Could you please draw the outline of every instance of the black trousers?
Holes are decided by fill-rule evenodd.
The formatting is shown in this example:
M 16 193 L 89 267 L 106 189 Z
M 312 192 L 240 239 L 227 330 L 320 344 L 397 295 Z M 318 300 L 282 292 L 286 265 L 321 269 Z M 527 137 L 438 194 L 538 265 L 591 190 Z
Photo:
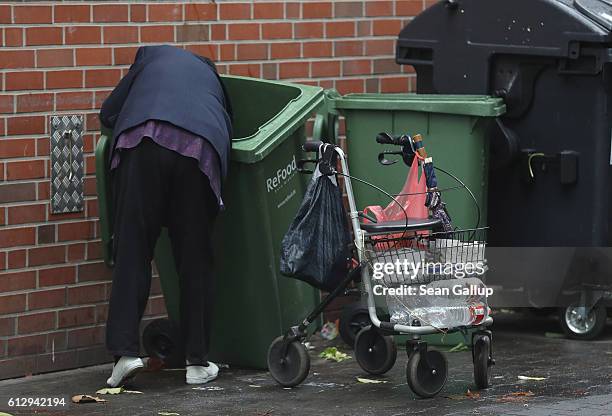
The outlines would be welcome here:
M 114 247 L 115 264 L 107 324 L 106 341 L 108 350 L 115 356 L 139 356 L 139 325 L 149 297 L 151 278 L 151 263 L 154 253 L 154 249 L 162 228 L 167 225 L 180 282 L 180 326 L 187 360 L 194 364 L 205 363 L 208 355 L 213 295 L 212 254 L 211 231 L 218 209 L 217 201 L 206 175 L 200 171 L 197 161 L 162 147 L 146 137 L 136 148 L 122 151 L 120 163 L 114 173 L 113 181 L 114 187 L 113 200 L 115 208 Z

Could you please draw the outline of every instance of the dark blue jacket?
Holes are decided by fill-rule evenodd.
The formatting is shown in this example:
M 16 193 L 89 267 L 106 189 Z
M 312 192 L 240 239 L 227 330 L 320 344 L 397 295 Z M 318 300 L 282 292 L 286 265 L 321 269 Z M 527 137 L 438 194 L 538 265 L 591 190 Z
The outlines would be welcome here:
M 232 131 L 231 118 L 231 106 L 222 82 L 210 60 L 176 47 L 164 45 L 139 47 L 134 62 L 129 71 L 101 106 L 100 117 L 102 124 L 113 129 L 110 158 L 117 138 L 123 131 L 152 119 L 165 121 L 207 139 L 218 153 L 223 177 L 227 174 L 230 152 Z

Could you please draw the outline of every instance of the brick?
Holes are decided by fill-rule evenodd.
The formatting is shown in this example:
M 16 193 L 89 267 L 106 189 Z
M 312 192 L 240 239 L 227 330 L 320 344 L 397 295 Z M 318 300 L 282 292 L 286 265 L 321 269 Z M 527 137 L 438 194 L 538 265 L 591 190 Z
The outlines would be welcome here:
M 401 70 L 401 66 L 397 65 L 394 59 L 377 59 L 373 61 L 373 69 L 372 74 L 398 74 Z
M 390 39 L 375 39 L 373 40 L 368 40 L 365 42 L 366 48 L 366 56 L 383 55 L 395 55 L 395 41 Z
M 99 304 L 101 305 L 96 305 L 96 323 L 100 323 L 104 322 L 104 324 L 107 320 L 108 312 L 108 304 Z
M 10 135 L 41 134 L 44 134 L 46 125 L 44 116 L 22 116 L 20 117 L 11 117 L 7 119 L 7 134 Z
M 381 93 L 395 93 L 408 92 L 410 87 L 410 82 L 408 77 L 402 76 L 404 77 L 382 78 L 381 81 Z
M 10 72 L 5 74 L 5 91 L 30 90 L 42 89 L 44 84 L 44 73 L 41 71 L 22 71 L 18 72 Z
M 357 24 L 357 36 L 360 37 L 371 36 L 372 34 L 372 23 L 371 19 L 366 21 L 358 21 Z
M 163 26 L 144 26 L 140 28 L 140 36 L 141 42 L 174 42 L 175 38 L 174 33 L 175 35 L 174 27 L 169 25 L 165 25 Z
M 40 290 L 28 293 L 28 309 L 31 310 L 41 309 L 54 308 L 66 305 L 66 288 L 59 288 L 57 289 L 50 289 Z
M 85 88 L 102 87 L 114 87 L 118 83 L 121 78 L 121 71 L 118 69 L 97 69 L 93 70 L 87 70 L 85 73 Z
M 15 112 L 14 105 L 14 96 L 12 95 L 0 95 L 0 113 L 13 113 Z
M 54 14 L 54 20 L 56 23 L 85 22 L 90 22 L 90 5 L 81 5 L 71 4 L 69 5 L 55 5 Z
M 31 245 L 35 243 L 35 239 L 34 228 L 25 228 L 21 228 L 11 229 L 0 229 L 0 248 L 21 246 L 24 245 Z
M 5 273 L 0 274 L 0 293 L 29 289 L 32 289 L 36 287 L 36 271 L 26 271 L 22 272 Z
M 56 311 L 51 312 L 46 312 L 19 316 L 17 320 L 17 333 L 21 335 L 24 334 L 28 334 L 50 330 L 56 328 Z
M 262 39 L 291 39 L 293 35 L 293 25 L 290 23 L 267 23 L 262 25 Z
M 36 199 L 36 183 L 20 183 L 18 184 L 0 184 L 0 203 L 31 201 Z
M 78 110 L 93 109 L 93 93 L 89 91 L 80 91 L 78 92 L 60 92 L 56 94 L 56 111 L 69 110 Z
M 72 244 L 68 246 L 67 253 L 67 257 L 69 262 L 79 261 L 85 259 L 85 255 L 86 245 L 83 243 L 79 243 L 77 244 Z
M 423 4 L 421 0 L 404 0 L 396 2 L 396 15 L 406 17 L 415 16 L 419 14 L 423 9 Z
M 327 38 L 344 37 L 355 37 L 355 22 L 330 22 L 325 24 L 325 33 Z
M 197 42 L 208 41 L 210 36 L 210 25 L 206 24 L 191 24 L 187 25 L 177 26 L 176 37 L 177 42 Z
M 289 2 L 285 3 L 285 17 L 288 19 L 295 19 L 300 18 L 300 3 L 296 2 Z
M 105 44 L 133 43 L 138 43 L 138 27 L 134 26 L 107 26 L 103 28 L 103 39 Z
M 237 45 L 237 54 L 238 60 L 264 60 L 268 59 L 268 44 L 257 44 L 241 43 Z
M 23 68 L 30 68 L 34 66 L 34 50 L 0 50 L 0 69 Z
M 101 28 L 98 26 L 69 26 L 64 28 L 65 32 L 65 44 L 69 45 L 84 44 L 101 44 Z
M 40 334 L 9 339 L 7 343 L 7 351 L 9 356 L 17 356 L 22 355 L 37 354 L 45 352 L 46 346 L 46 334 Z
M 15 318 L 10 317 L 6 317 L 4 318 L 0 318 L 0 337 L 3 336 L 11 336 L 15 334 Z
M 9 207 L 7 209 L 8 217 L 8 224 L 12 225 L 16 224 L 20 224 L 36 222 L 41 222 L 45 221 L 47 208 L 45 204 L 38 204 L 34 205 L 24 205 Z
M 16 47 L 24 45 L 24 37 L 23 32 L 24 32 L 22 28 L 5 28 L 4 31 L 5 40 L 4 42 L 5 46 L 9 46 Z
M 90 346 L 99 344 L 103 343 L 105 334 L 103 325 L 98 327 L 84 328 L 68 331 L 67 336 L 67 348 L 77 348 Z
M 294 23 L 294 38 L 298 39 L 313 38 L 323 38 L 323 30 L 324 28 L 323 23 L 313 22 L 305 22 L 301 23 Z
M 336 77 L 340 76 L 341 66 L 339 61 L 319 61 L 315 62 L 311 62 L 311 77 Z
M 370 1 L 366 2 L 366 16 L 393 16 L 393 1 L 382 1 Z
M 37 226 L 37 244 L 48 244 L 56 242 L 55 233 L 56 235 L 56 228 L 55 224 L 46 224 L 48 225 Z
M 112 270 L 105 263 L 101 262 L 92 263 L 82 264 L 78 266 L 78 281 L 81 282 L 108 280 L 112 280 Z
M 92 241 L 87 243 L 87 259 L 90 260 L 97 260 L 102 259 L 103 255 L 103 251 L 102 242 L 100 241 Z
M 114 57 L 114 61 L 116 65 L 121 65 L 130 64 L 133 62 L 138 48 L 136 47 L 118 47 L 113 50 Z
M 81 66 L 90 66 L 111 65 L 112 63 L 113 50 L 110 48 L 80 48 L 76 50 L 76 65 Z M 121 64 L 124 62 L 114 62 L 117 64 Z
M 139 23 L 146 22 L 147 20 L 147 8 L 146 4 L 131 4 L 130 7 L 130 21 Z
M 328 18 L 332 17 L 332 2 L 314 2 L 302 3 L 302 19 L 311 19 Z
M 373 22 L 373 34 L 376 36 L 397 36 L 402 29 L 402 25 L 401 20 L 378 20 Z
M 189 3 L 191 4 L 185 4 L 185 20 L 192 21 L 202 21 L 217 20 L 217 4 L 213 3 L 201 4 Z
M 274 63 L 266 63 L 262 64 L 262 78 L 270 80 L 274 80 L 278 79 L 278 64 Z
M 231 65 L 229 71 L 231 75 L 245 76 L 250 77 L 261 77 L 261 66 L 258 64 L 237 64 L 235 65 Z
M 83 71 L 79 70 L 61 70 L 59 71 L 50 71 L 46 73 L 46 88 L 49 89 L 78 88 L 83 87 Z M 77 55 L 78 57 L 78 50 Z
M 35 188 L 38 193 L 38 200 L 49 200 L 50 198 L 50 183 L 49 181 L 45 181 L 43 182 L 39 182 L 35 187 Z
M 37 57 L 37 67 L 41 68 L 56 67 L 74 66 L 74 51 L 71 49 L 41 49 L 36 51 Z
M 364 91 L 364 83 L 362 79 L 345 79 L 341 80 L 337 80 L 335 83 L 335 87 L 341 94 L 356 93 L 360 93 Z
M 12 7 L 9 5 L 0 5 L 0 23 L 12 23 Z
M 359 17 L 363 16 L 363 2 L 334 2 L 334 17 Z
M 180 2 L 176 4 L 148 4 L 148 22 L 168 22 L 183 21 L 183 8 Z
M 308 58 L 331 57 L 333 54 L 333 42 L 304 42 L 302 46 L 303 54 L 304 58 Z
M 245 23 L 243 24 L 232 24 L 228 25 L 228 40 L 256 40 L 260 39 L 260 25 L 253 23 Z
M 17 96 L 17 112 L 21 113 L 32 112 L 52 112 L 54 107 L 54 95 L 50 93 L 38 93 L 34 94 L 26 94 Z
M 64 266 L 60 267 L 45 269 L 41 269 L 39 272 L 39 287 L 52 286 L 72 284 L 76 282 L 76 268 L 73 266 Z
M 128 21 L 128 5 L 122 4 L 111 4 L 107 5 L 93 5 L 93 22 L 124 22 Z
M 58 328 L 66 328 L 87 325 L 97 323 L 95 322 L 96 306 L 91 306 L 89 307 L 85 307 L 62 310 L 58 312 Z
M 254 5 L 254 12 L 253 10 L 254 19 L 284 19 L 284 6 L 282 3 L 274 2 L 255 2 Z
M 212 44 L 201 44 L 197 45 L 186 45 L 186 49 L 198 55 L 210 58 L 211 60 L 216 61 L 218 58 L 218 45 Z
M 352 75 L 356 75 L 369 74 L 371 73 L 372 62 L 369 60 L 349 60 L 343 61 L 342 68 L 342 76 Z
M 46 137 L 42 137 L 44 138 L 40 138 L 36 139 L 36 155 L 39 156 L 49 156 L 50 152 L 50 138 Z
M 28 255 L 28 262 L 30 267 L 33 266 L 47 265 L 63 263 L 65 262 L 66 252 L 66 246 L 46 246 L 44 247 L 39 247 L 30 249 Z
M 247 20 L 251 19 L 251 4 L 247 3 L 222 3 L 218 6 L 220 7 L 219 14 L 220 20 Z
M 44 160 L 28 160 L 26 161 L 19 161 L 6 163 L 6 180 L 12 180 L 35 179 L 45 177 L 45 164 Z
M 26 294 L 17 294 L 15 295 L 0 295 L 0 315 L 13 313 L 25 311 L 26 303 Z
M 68 297 L 67 297 L 69 305 L 76 305 L 93 303 L 105 301 L 106 297 L 105 284 L 92 284 L 90 285 L 80 286 L 68 288 Z
M 308 64 L 304 62 L 294 62 L 292 63 L 285 63 L 279 64 L 280 68 L 279 79 L 295 78 L 303 78 L 308 77 Z
M 350 40 L 348 41 L 338 41 L 334 42 L 334 56 L 338 57 L 351 56 L 364 56 L 364 46 L 363 41 L 359 40 Z
M 23 268 L 26 266 L 27 254 L 26 249 L 22 250 L 12 250 L 7 253 L 7 265 L 9 269 Z
M 26 35 L 26 45 L 30 46 L 47 45 L 62 45 L 62 28 L 58 27 L 31 27 L 26 29 L 25 33 Z
M 18 24 L 23 23 L 29 24 L 34 23 L 40 24 L 45 23 L 52 23 L 52 10 L 50 6 L 31 6 L 17 5 L 13 7 L 14 23 Z
M 236 56 L 236 49 L 235 44 L 223 44 L 219 45 L 219 58 L 224 61 L 235 60 Z M 274 44 L 270 46 L 274 47 Z
M 223 41 L 227 40 L 227 25 L 223 24 L 213 24 L 215 25 L 211 25 L 210 32 L 210 40 L 219 40 Z
M 58 224 L 58 241 L 64 241 L 85 240 L 93 238 L 93 222 L 74 222 L 68 223 Z
M 301 54 L 301 44 L 292 42 L 290 43 L 271 43 L 271 59 L 285 59 L 300 58 Z

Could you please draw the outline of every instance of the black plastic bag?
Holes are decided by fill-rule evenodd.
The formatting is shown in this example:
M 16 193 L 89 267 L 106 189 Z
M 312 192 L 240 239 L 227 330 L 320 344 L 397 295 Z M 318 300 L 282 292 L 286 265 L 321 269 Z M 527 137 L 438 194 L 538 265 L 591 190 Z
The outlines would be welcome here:
M 283 275 L 304 281 L 315 287 L 327 291 L 331 291 L 336 288 L 348 272 L 348 264 L 350 237 L 345 209 L 343 205 L 341 193 L 336 183 L 335 177 L 322 176 L 317 168 L 299 210 L 282 241 L 281 250 L 280 270 Z

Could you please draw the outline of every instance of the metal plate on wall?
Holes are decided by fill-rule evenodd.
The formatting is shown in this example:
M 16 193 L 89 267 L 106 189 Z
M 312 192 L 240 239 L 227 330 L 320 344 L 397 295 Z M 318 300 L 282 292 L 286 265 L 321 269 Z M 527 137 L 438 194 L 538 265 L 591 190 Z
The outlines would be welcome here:
M 84 172 L 83 153 L 83 115 L 64 115 L 62 116 L 52 116 L 50 121 L 51 127 L 50 149 L 51 161 L 51 201 L 53 214 L 77 212 L 83 211 L 83 176 Z

